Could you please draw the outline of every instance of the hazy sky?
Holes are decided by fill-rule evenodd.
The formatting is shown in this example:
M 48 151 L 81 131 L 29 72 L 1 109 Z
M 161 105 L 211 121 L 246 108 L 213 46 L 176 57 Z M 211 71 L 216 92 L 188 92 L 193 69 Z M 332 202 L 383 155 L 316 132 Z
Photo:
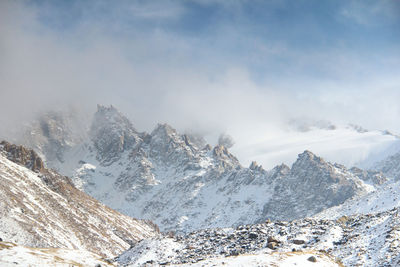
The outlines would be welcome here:
M 92 111 L 96 103 L 114 104 L 130 117 L 140 130 L 151 130 L 156 122 L 168 122 L 182 131 L 190 129 L 211 135 L 227 131 L 232 135 L 251 136 L 255 132 L 271 131 L 292 118 L 304 117 L 362 124 L 365 128 L 400 130 L 400 1 L 319 1 L 196 0 L 178 1 L 12 1 L 2 0 L 0 4 L 0 121 L 19 120 L 39 109 L 58 108 L 71 104 L 82 105 Z

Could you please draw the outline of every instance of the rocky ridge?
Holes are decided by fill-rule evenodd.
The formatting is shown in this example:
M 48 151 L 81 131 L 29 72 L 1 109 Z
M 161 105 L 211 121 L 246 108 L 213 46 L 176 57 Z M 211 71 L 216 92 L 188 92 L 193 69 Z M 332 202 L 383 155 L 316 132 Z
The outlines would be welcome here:
M 87 250 L 105 257 L 114 257 L 141 239 L 153 236 L 158 233 L 158 228 L 149 221 L 137 220 L 121 214 L 105 206 L 96 200 L 75 188 L 71 180 L 67 177 L 61 175 L 54 171 L 43 167 L 42 161 L 35 152 L 24 147 L 10 144 L 6 142 L 0 142 L 0 214 L 1 218 L 0 225 L 0 236 L 3 240 L 27 246 L 38 247 L 66 248 Z
M 247 169 L 241 165 L 236 157 L 232 155 L 226 147 L 219 145 L 214 147 L 207 145 L 196 136 L 180 134 L 168 124 L 160 124 L 150 133 L 139 133 L 127 118 L 112 106 L 108 107 L 99 105 L 86 140 L 63 152 L 63 161 L 54 165 L 61 173 L 70 177 L 76 186 L 107 205 L 130 216 L 153 220 L 163 231 L 173 230 L 186 232 L 207 227 L 222 227 L 259 222 L 268 218 L 276 220 L 291 220 L 313 215 L 326 208 L 341 204 L 347 199 L 370 192 L 386 178 L 377 174 L 367 173 L 348 170 L 343 166 L 327 162 L 308 151 L 301 154 L 291 168 L 285 165 L 280 165 L 269 171 L 265 170 L 254 161 Z

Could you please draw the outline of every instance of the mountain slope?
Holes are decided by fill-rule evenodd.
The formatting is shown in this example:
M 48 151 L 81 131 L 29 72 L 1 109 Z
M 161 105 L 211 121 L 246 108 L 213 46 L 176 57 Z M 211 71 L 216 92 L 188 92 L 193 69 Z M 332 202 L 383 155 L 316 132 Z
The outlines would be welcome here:
M 4 240 L 22 245 L 37 247 L 54 247 L 80 249 L 87 250 L 108 257 L 114 256 L 128 248 L 136 241 L 157 234 L 157 229 L 151 222 L 136 220 L 121 214 L 105 206 L 86 194 L 75 188 L 69 178 L 60 175 L 54 171 L 44 168 L 43 163 L 36 153 L 23 147 L 12 145 L 6 142 L 0 142 L 0 213 L 1 217 L 0 224 L 0 237 Z
M 310 150 L 331 162 L 339 163 L 349 168 L 355 166 L 365 169 L 371 168 L 373 164 L 395 153 L 400 150 L 400 137 L 393 134 L 387 131 L 371 130 L 367 130 L 355 125 L 343 124 L 333 124 L 329 122 L 314 122 L 302 123 L 295 119 L 287 128 L 276 129 L 268 131 L 263 131 L 251 133 L 252 138 L 248 138 L 249 133 L 246 131 L 242 132 L 237 132 L 235 136 L 240 141 L 232 148 L 232 152 L 237 155 L 242 163 L 248 164 L 252 161 L 256 161 L 262 163 L 264 167 L 271 168 L 278 164 L 284 163 L 288 165 L 294 163 L 296 159 L 296 155 L 301 151 Z
M 358 176 L 370 182 L 374 181 L 382 186 L 379 186 L 367 194 L 355 196 L 346 200 L 343 204 L 329 208 L 314 216 L 317 218 L 335 218 L 346 215 L 375 213 L 379 212 L 383 212 L 400 206 L 400 200 L 398 196 L 400 195 L 400 153 L 392 155 L 374 165 L 373 169 L 378 171 L 364 171 L 357 168 L 353 168 L 350 170 Z
M 359 196 L 354 197 L 349 199 L 342 204 L 334 207 L 329 208 L 315 215 L 314 217 L 319 218 L 337 218 L 343 216 L 347 216 L 355 214 L 367 214 L 372 213 L 383 212 L 400 206 L 400 181 L 393 183 L 388 183 L 365 195 Z
M 116 266 L 103 259 L 98 255 L 91 253 L 87 251 L 55 248 L 34 248 L 26 247 L 7 242 L 0 242 L 0 265 L 4 267 L 20 265 L 25 266 L 55 266 L 59 267 L 63 266 L 67 267 L 74 266 Z
M 374 164 L 372 168 L 373 169 L 380 171 L 395 181 L 399 181 L 400 179 L 400 148 L 397 153 L 389 156 L 386 158 Z
M 374 182 L 365 181 L 343 166 L 330 164 L 308 151 L 301 154 L 291 168 L 282 164 L 270 171 L 265 170 L 254 162 L 247 168 L 242 167 L 238 160 L 223 146 L 200 146 L 205 143 L 187 134 L 180 135 L 177 131 L 167 124 L 159 124 L 150 134 L 138 132 L 127 118 L 113 107 L 98 106 L 86 141 L 74 146 L 63 154 L 63 162 L 55 165 L 61 173 L 70 177 L 76 186 L 107 205 L 132 217 L 151 219 L 163 230 L 191 231 L 199 228 L 227 226 L 258 222 L 267 218 L 288 220 L 312 215 L 326 208 L 340 204 L 350 197 L 364 194 L 372 190 Z
M 283 221 L 267 222 L 260 224 L 240 226 L 236 228 L 209 229 L 197 231 L 188 234 L 173 236 L 169 235 L 143 240 L 135 246 L 116 258 L 117 262 L 131 266 L 139 266 L 146 263 L 161 264 L 207 266 L 224 263 L 241 264 L 247 266 L 258 259 L 270 260 L 279 255 L 295 254 L 308 256 L 305 261 L 312 255 L 312 266 L 324 266 L 324 262 L 341 266 L 340 261 L 346 266 L 400 266 L 400 248 L 399 244 L 400 232 L 399 227 L 400 223 L 399 208 L 384 212 L 372 215 L 363 215 L 344 217 L 334 220 L 326 220 L 304 219 L 287 222 Z M 304 266 L 300 258 L 291 265 Z M 277 267 L 284 262 L 277 260 Z

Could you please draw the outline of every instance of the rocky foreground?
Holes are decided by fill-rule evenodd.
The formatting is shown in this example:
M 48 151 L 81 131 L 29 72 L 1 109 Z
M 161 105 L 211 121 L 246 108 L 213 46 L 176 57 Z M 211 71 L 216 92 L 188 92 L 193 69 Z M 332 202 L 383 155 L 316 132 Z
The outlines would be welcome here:
M 342 217 L 336 220 L 326 220 L 304 219 L 288 222 L 282 221 L 240 226 L 236 228 L 224 228 L 196 231 L 189 234 L 175 236 L 171 233 L 162 235 L 155 238 L 143 240 L 120 256 L 115 259 L 122 266 L 170 265 L 185 264 L 203 266 L 222 265 L 222 263 L 240 263 L 241 256 L 252 257 L 259 257 L 269 258 L 278 253 L 282 255 L 289 253 L 314 255 L 310 260 L 324 262 L 327 257 L 339 267 L 341 263 L 346 266 L 400 266 L 400 226 L 399 207 L 388 211 L 372 215 L 362 215 L 346 217 Z

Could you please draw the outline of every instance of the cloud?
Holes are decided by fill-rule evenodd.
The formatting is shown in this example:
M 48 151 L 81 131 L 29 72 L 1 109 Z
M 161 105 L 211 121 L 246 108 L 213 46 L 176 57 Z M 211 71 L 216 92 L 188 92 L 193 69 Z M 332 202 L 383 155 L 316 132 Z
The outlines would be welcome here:
M 142 2 L 139 4 L 133 2 L 130 8 L 133 16 L 150 20 L 159 19 L 174 19 L 179 18 L 184 11 L 183 7 L 175 1 L 158 1 L 154 2 Z
M 150 131 L 157 122 L 167 122 L 183 132 L 189 129 L 208 135 L 211 141 L 216 141 L 221 132 L 232 135 L 238 146 L 246 140 L 278 135 L 292 117 L 308 117 L 357 123 L 369 128 L 389 129 L 400 132 L 399 115 L 400 64 L 398 44 L 390 39 L 373 40 L 376 32 L 366 34 L 349 31 L 344 34 L 338 33 L 342 26 L 334 21 L 322 21 L 316 11 L 304 10 L 305 14 L 315 15 L 315 21 L 312 27 L 283 1 L 264 6 L 263 0 L 251 5 L 241 0 L 227 7 L 227 1 L 210 1 L 206 4 L 193 1 L 121 1 L 118 5 L 103 1 L 68 1 L 61 7 L 45 1 L 24 2 L 2 1 L 0 5 L 0 100 L 0 123 L 19 122 L 37 111 L 66 107 L 72 104 L 86 108 L 90 112 L 94 110 L 97 103 L 114 104 L 130 117 L 138 129 Z M 368 34 L 370 41 L 358 45 L 358 39 L 364 41 Z M 341 12 L 333 8 L 330 12 Z
M 389 0 L 377 1 L 368 1 L 352 0 L 342 7 L 340 14 L 344 17 L 353 21 L 356 23 L 364 26 L 381 25 L 388 22 L 393 23 L 398 22 L 399 20 L 400 5 L 398 1 Z

